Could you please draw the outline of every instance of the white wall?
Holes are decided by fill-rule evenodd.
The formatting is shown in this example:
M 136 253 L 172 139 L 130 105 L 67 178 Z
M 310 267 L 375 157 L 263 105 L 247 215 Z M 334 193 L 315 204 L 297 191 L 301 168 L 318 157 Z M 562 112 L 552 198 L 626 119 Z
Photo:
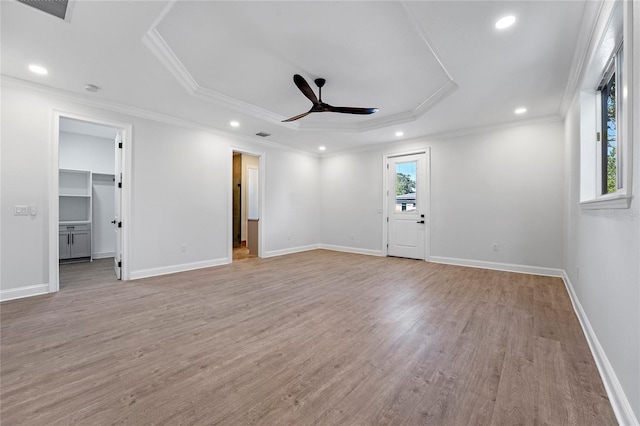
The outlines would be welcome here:
M 637 194 L 640 186 L 640 74 L 636 71 L 640 69 L 640 5 L 635 1 L 633 63 L 634 71 L 632 83 L 633 133 L 633 185 L 635 194 L 629 209 L 613 210 L 584 210 L 578 205 L 580 198 L 580 101 L 577 93 L 568 112 L 565 123 L 565 214 L 563 267 L 573 291 L 593 334 L 587 336 L 601 352 L 595 354 L 604 375 L 605 383 L 614 393 L 612 402 L 616 409 L 624 410 L 628 400 L 627 409 L 634 411 L 636 420 L 640 418 L 640 206 Z M 630 415 L 623 412 L 623 424 L 631 424 Z M 623 392 L 627 401 L 620 397 Z
M 264 154 L 266 177 L 261 183 L 265 188 L 265 203 L 269 212 L 261 223 L 264 230 L 264 252 L 268 255 L 317 244 L 319 224 L 318 177 L 318 156 L 288 151 L 256 142 L 97 108 L 56 96 L 55 92 L 35 90 L 3 81 L 1 129 L 1 186 L 2 206 L 0 227 L 2 236 L 0 297 L 5 298 L 36 293 L 48 283 L 49 203 L 53 110 L 133 124 L 131 216 L 129 222 L 131 233 L 130 271 L 133 277 L 228 261 L 231 170 L 231 147 Z M 14 204 L 35 204 L 38 208 L 37 216 L 13 216 Z M 184 243 L 186 252 L 179 250 Z
M 563 127 L 560 120 L 536 124 L 525 124 L 449 138 L 398 143 L 366 151 L 329 155 L 321 159 L 322 193 L 322 244 L 349 247 L 377 252 L 383 252 L 383 202 L 382 161 L 385 154 L 408 152 L 431 147 L 431 256 L 441 261 L 474 261 L 559 269 L 562 265 Z M 499 243 L 499 252 L 491 250 L 494 243 Z
M 350 248 L 365 253 L 382 254 L 383 203 L 382 198 L 383 187 L 382 172 L 382 154 L 380 150 L 328 155 L 322 157 L 320 171 L 321 176 L 322 224 L 321 240 L 322 244 L 336 248 Z
M 260 227 L 265 227 L 263 237 L 269 242 L 265 255 L 268 256 L 286 253 L 296 249 L 315 248 L 320 240 L 321 209 L 318 194 L 320 190 L 319 177 L 319 161 L 317 157 L 302 155 L 295 152 L 281 151 L 276 155 L 268 154 L 267 159 L 269 166 L 266 171 L 266 206 L 264 210 L 264 216 L 260 218 Z
M 59 167 L 65 169 L 89 170 L 95 173 L 110 174 L 114 174 L 115 166 L 114 140 L 68 132 L 60 132 L 59 151 Z
M 630 210 L 582 210 L 578 204 L 580 195 L 579 102 L 575 101 L 566 119 L 567 147 L 566 171 L 567 177 L 565 231 L 564 268 L 582 308 L 635 413 L 640 413 L 640 274 L 638 267 L 640 260 L 640 205 L 637 196 L 633 198 Z M 634 149 L 634 188 L 640 188 L 640 165 L 638 160 L 640 149 L 636 139 Z

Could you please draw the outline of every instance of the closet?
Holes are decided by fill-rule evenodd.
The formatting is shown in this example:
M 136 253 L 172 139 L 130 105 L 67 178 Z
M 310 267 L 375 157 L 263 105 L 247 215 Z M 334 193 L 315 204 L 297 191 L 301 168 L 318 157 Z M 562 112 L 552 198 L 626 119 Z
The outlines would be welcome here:
M 113 221 L 115 213 L 115 146 L 114 141 L 118 129 L 61 117 L 59 139 L 59 262 L 89 261 L 99 258 L 113 257 L 116 243 Z

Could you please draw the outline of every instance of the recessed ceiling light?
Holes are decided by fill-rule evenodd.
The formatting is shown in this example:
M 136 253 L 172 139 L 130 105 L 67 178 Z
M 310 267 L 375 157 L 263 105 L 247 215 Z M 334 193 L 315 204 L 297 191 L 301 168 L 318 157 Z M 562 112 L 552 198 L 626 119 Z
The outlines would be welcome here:
M 325 151 L 326 149 L 326 147 L 324 146 L 320 146 L 317 148 L 321 151 Z
M 498 29 L 505 29 L 511 26 L 515 23 L 516 19 L 516 17 L 512 15 L 508 15 L 499 19 L 494 26 Z
M 29 65 L 29 70 L 37 74 L 44 75 L 48 74 L 48 70 L 47 69 L 43 67 L 38 65 L 32 64 L 33 65 Z
M 527 110 L 527 109 L 523 107 L 522 107 L 515 109 L 514 113 L 515 112 L 517 114 L 523 114 L 528 111 Z
M 239 127 L 240 123 L 237 121 L 232 121 L 228 124 L 230 124 L 230 126 L 235 127 Z
M 401 137 L 405 134 L 401 131 L 397 131 L 395 134 L 396 137 Z

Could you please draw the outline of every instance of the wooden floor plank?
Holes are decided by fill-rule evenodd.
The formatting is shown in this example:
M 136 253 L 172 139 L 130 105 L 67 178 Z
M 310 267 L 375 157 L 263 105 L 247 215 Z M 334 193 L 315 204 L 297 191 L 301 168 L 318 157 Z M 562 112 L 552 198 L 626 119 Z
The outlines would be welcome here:
M 615 425 L 615 419 L 589 349 L 561 279 L 445 265 L 395 258 L 383 258 L 319 250 L 267 259 L 251 258 L 223 266 L 127 282 L 114 280 L 111 259 L 61 266 L 61 292 L 0 304 L 0 418 L 3 425 L 220 424 L 228 425 L 371 424 L 405 425 L 536 424 Z

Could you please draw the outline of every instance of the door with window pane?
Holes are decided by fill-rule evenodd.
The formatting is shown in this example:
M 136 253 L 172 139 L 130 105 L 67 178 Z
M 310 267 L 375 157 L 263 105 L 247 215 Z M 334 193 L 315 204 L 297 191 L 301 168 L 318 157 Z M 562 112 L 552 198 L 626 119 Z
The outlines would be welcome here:
M 387 255 L 392 256 L 417 259 L 425 259 L 427 208 L 426 196 L 427 162 L 425 153 L 421 153 L 388 158 L 387 181 L 388 242 Z

